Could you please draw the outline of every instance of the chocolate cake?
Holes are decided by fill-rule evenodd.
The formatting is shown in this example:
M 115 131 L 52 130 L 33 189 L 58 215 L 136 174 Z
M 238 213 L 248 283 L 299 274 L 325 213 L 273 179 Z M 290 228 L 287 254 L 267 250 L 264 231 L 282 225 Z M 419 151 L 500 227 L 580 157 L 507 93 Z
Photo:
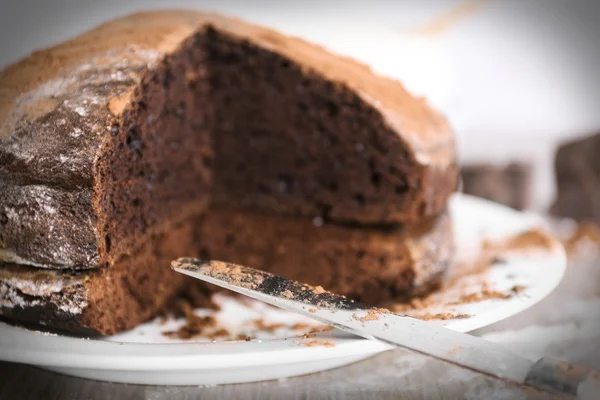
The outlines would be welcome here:
M 44 269 L 48 276 L 74 283 L 84 278 L 89 293 L 106 291 L 106 296 L 131 296 L 138 305 L 129 307 L 123 299 L 124 314 L 102 322 L 75 318 L 82 327 L 105 334 L 129 327 L 148 317 L 180 286 L 176 277 L 164 278 L 165 294 L 152 301 L 133 293 L 138 286 L 125 277 L 140 276 L 140 270 L 152 270 L 144 279 L 149 290 L 159 284 L 156 279 L 169 271 L 154 272 L 169 263 L 147 250 L 150 242 L 159 247 L 191 221 L 207 220 L 219 229 L 219 218 L 228 227 L 230 214 L 240 216 L 244 226 L 232 227 L 247 235 L 251 227 L 279 218 L 305 224 L 316 219 L 345 230 L 412 230 L 430 223 L 441 215 L 457 182 L 454 137 L 446 121 L 420 99 L 412 98 L 398 82 L 373 75 L 366 66 L 331 54 L 309 43 L 231 18 L 188 11 L 163 11 L 137 14 L 108 23 L 55 47 L 37 52 L 4 70 L 0 76 L 0 257 L 5 277 L 17 271 L 38 276 L 32 268 Z M 6 312 L 11 296 L 20 296 L 5 278 L 0 298 L 1 313 L 15 319 L 29 320 L 21 306 Z M 202 244 L 179 242 L 163 255 L 172 258 L 206 250 Z M 386 258 L 379 268 L 402 273 L 409 262 L 390 265 Z M 37 308 L 39 322 L 53 325 L 50 310 Z M 362 296 L 361 283 L 353 288 L 344 283 L 347 292 Z M 97 304 L 97 313 L 113 312 L 108 303 Z M 405 288 L 420 286 L 415 275 L 406 280 Z M 230 255 L 244 260 L 249 255 L 241 251 Z M 276 231 L 283 239 L 288 233 L 287 228 Z M 112 281 L 114 286 L 100 284 L 103 278 Z M 388 276 L 373 268 L 378 279 Z M 259 233 L 277 239 L 270 231 Z M 265 265 L 274 265 L 262 254 Z M 404 249 L 401 256 L 413 260 Z
M 586 221 L 600 223 L 600 164 L 599 160 L 600 148 L 600 134 L 596 134 L 562 144 L 557 151 L 555 158 L 555 172 L 557 188 L 557 197 L 551 208 L 551 213 L 557 216 L 571 218 L 577 221 Z
M 532 165 L 521 162 L 516 162 L 506 165 L 478 164 L 461 165 L 462 191 L 465 193 L 484 198 L 520 210 L 528 209 L 531 205 L 532 189 Z

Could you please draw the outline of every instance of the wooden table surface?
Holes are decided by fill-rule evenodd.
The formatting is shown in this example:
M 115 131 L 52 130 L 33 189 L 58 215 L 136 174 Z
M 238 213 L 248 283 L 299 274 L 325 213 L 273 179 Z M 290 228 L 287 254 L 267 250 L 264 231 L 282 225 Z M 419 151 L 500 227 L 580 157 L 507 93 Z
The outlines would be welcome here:
M 417 355 L 400 350 L 393 350 L 351 365 L 326 372 L 282 380 L 257 383 L 203 387 L 159 387 L 108 383 L 68 377 L 28 366 L 5 363 L 0 364 L 0 399 L 22 399 L 27 400 L 50 399 L 91 399 L 95 400 L 114 399 L 319 399 L 360 399 L 364 398 L 385 399 L 459 399 L 463 398 L 478 399 L 500 398 L 507 399 L 536 399 L 559 398 L 512 385 Z

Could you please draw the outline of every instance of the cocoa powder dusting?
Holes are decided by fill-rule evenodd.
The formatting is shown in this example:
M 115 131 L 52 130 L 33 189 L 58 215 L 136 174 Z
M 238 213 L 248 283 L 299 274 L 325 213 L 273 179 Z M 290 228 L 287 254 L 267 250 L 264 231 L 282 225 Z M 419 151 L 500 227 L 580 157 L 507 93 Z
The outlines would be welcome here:
M 211 261 L 205 265 L 210 268 L 210 275 L 218 279 L 222 279 L 232 284 L 233 285 L 243 287 L 249 289 L 255 289 L 262 284 L 264 278 L 259 274 L 255 274 L 244 272 L 240 266 L 218 261 Z
M 488 289 L 484 289 L 480 292 L 475 292 L 462 295 L 459 299 L 446 303 L 448 305 L 459 305 L 493 299 L 509 299 L 511 296 L 511 294 L 499 291 L 492 290 Z
M 472 317 L 467 314 L 461 314 L 463 313 L 458 314 L 454 313 L 445 312 L 443 313 L 435 313 L 437 314 L 429 313 L 419 314 L 412 316 L 414 317 L 423 320 L 427 321 L 432 320 L 443 320 L 460 319 L 464 319 Z
M 546 250 L 550 250 L 554 248 L 554 241 L 552 237 L 542 230 L 538 228 L 530 229 L 509 237 L 504 240 L 495 242 L 493 241 L 485 241 L 483 248 L 497 252 L 509 251 L 519 251 L 532 250 L 539 248 Z
M 316 294 L 321 294 L 326 292 L 322 286 L 317 286 L 313 288 L 313 293 Z
M 353 314 L 352 317 L 354 319 L 364 323 L 365 322 L 370 321 L 379 320 L 380 314 L 383 313 L 390 313 L 390 311 L 386 309 L 380 308 L 376 309 L 369 309 L 366 314 L 365 316 L 361 317 L 357 314 Z
M 430 308 L 455 306 L 495 299 L 506 300 L 525 291 L 526 287 L 522 285 L 515 285 L 509 289 L 501 290 L 491 287 L 486 277 L 486 273 L 492 268 L 499 266 L 506 262 L 506 254 L 515 251 L 519 252 L 538 249 L 552 249 L 556 246 L 553 238 L 540 229 L 534 228 L 496 241 L 488 240 L 482 240 L 478 255 L 471 261 L 455 264 L 448 272 L 439 291 L 430 294 L 424 297 L 410 299 L 410 301 L 391 305 L 390 309 L 394 312 L 426 320 L 434 319 L 443 320 L 458 318 L 468 318 L 469 316 L 461 313 L 443 312 L 423 313 L 422 311 Z M 589 235 L 595 235 L 594 228 L 585 228 Z M 597 232 L 600 244 L 600 228 Z

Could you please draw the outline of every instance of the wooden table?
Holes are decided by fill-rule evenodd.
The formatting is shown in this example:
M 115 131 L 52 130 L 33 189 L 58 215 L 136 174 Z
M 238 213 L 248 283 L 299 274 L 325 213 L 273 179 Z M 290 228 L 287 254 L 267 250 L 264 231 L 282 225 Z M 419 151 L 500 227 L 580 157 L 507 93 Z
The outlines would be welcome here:
M 495 395 L 507 399 L 544 399 L 549 398 L 544 394 L 528 390 L 493 379 L 400 350 L 395 350 L 380 354 L 370 359 L 330 371 L 300 377 L 268 382 L 207 387 L 159 387 L 108 383 L 68 377 L 27 366 L 5 363 L 0 364 L 0 400 L 75 399 L 197 399 L 356 399 L 368 398 L 383 399 L 431 399 L 491 398 Z

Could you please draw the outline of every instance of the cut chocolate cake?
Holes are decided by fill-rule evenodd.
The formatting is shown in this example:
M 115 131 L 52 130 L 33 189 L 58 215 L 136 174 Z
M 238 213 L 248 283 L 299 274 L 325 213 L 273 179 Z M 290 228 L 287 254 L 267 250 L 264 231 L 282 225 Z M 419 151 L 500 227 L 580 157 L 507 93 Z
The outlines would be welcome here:
M 465 193 L 480 197 L 520 210 L 528 209 L 531 205 L 532 189 L 532 165 L 521 162 L 515 162 L 507 165 L 479 164 L 470 164 L 461 166 L 462 190 Z
M 564 143 L 558 148 L 555 158 L 555 173 L 557 188 L 557 196 L 551 208 L 551 213 L 557 216 L 571 218 L 577 221 L 588 221 L 600 224 L 600 133 Z
M 304 271 L 300 276 L 312 284 L 323 270 L 366 269 L 375 289 L 365 289 L 367 280 L 346 278 L 343 283 L 326 276 L 331 288 L 361 298 L 370 290 L 388 291 L 372 297 L 373 302 L 426 286 L 432 264 L 447 265 L 447 251 L 411 252 L 412 233 L 430 226 L 421 237 L 434 237 L 448 246 L 452 239 L 439 221 L 458 179 L 453 135 L 444 118 L 407 93 L 400 83 L 373 75 L 365 65 L 329 54 L 318 46 L 231 18 L 188 11 L 164 11 L 138 14 L 105 24 L 59 46 L 38 52 L 1 72 L 0 84 L 0 262 L 4 262 L 0 290 L 0 313 L 12 319 L 109 334 L 132 326 L 154 315 L 167 298 L 180 290 L 182 280 L 168 270 L 168 258 L 208 254 L 212 257 L 231 256 L 231 261 L 252 260 L 275 272 Z M 251 242 L 245 247 L 220 248 L 212 235 L 206 235 L 209 226 L 215 237 L 236 233 L 250 238 L 255 227 L 268 226 L 255 233 L 266 239 L 300 246 L 306 259 L 272 255 L 277 243 Z M 324 221 L 328 228 L 309 233 L 332 245 L 327 257 L 335 259 L 335 248 L 342 250 L 339 266 L 321 269 L 299 264 L 318 257 L 317 248 L 297 239 L 313 220 Z M 342 241 L 368 241 L 363 250 L 369 261 L 348 261 L 354 244 L 346 248 Z M 60 297 L 86 299 L 86 306 L 60 308 L 54 300 Z M 61 285 L 31 284 L 43 268 L 45 281 L 70 282 L 69 289 L 52 291 Z M 37 287 L 53 287 L 43 300 L 26 291 Z M 197 224 L 194 240 L 175 240 L 193 224 Z M 166 288 L 152 299 L 147 296 L 162 283 Z M 95 302 L 94 293 L 115 299 Z M 157 255 L 147 247 L 168 249 Z M 83 309 L 77 317 L 65 310 Z M 122 312 L 112 310 L 118 302 Z

